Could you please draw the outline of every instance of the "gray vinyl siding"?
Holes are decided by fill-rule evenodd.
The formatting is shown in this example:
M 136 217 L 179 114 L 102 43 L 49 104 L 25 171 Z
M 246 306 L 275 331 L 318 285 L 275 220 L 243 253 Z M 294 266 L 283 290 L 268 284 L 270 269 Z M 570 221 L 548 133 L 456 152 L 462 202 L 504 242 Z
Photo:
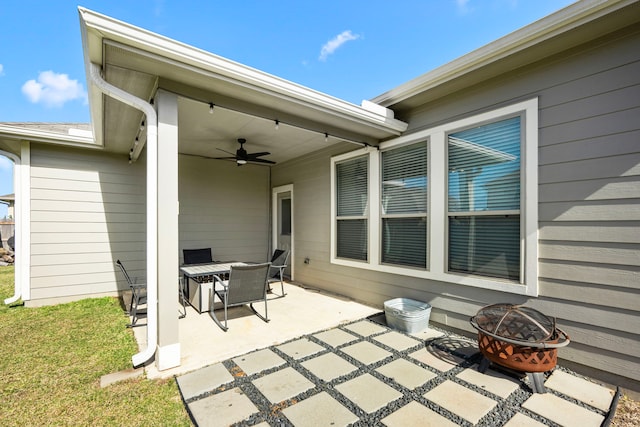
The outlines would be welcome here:
M 30 305 L 39 305 L 103 295 L 115 295 L 128 287 L 114 263 L 119 258 L 131 274 L 143 281 L 146 275 L 146 173 L 144 152 L 137 163 L 129 165 L 126 156 L 116 156 L 101 152 L 32 144 L 31 155 L 31 298 Z M 179 156 L 180 239 L 175 250 L 180 257 L 184 248 L 212 247 L 215 259 L 228 260 L 266 261 L 269 253 L 269 206 L 270 202 L 269 168 L 251 165 L 237 167 L 234 163 Z
M 217 260 L 236 260 L 262 262 L 269 260 L 270 236 L 270 198 L 269 167 L 249 164 L 239 167 L 233 162 L 199 158 L 180 155 L 179 160 L 179 199 L 180 203 L 179 218 L 179 254 L 182 263 L 182 249 L 212 248 L 213 258 Z
M 65 301 L 100 295 L 115 295 L 127 285 L 115 268 L 114 261 L 119 258 L 123 261 L 133 276 L 144 275 L 146 234 L 144 162 L 129 165 L 126 157 L 109 155 L 102 152 L 32 144 L 30 176 L 31 186 L 31 256 L 30 263 L 31 285 L 31 305 L 39 305 L 59 301 Z
M 293 183 L 295 188 L 296 278 L 301 282 L 345 295 L 381 307 L 384 300 L 397 297 L 413 298 L 432 303 L 432 321 L 472 333 L 468 320 L 482 306 L 498 302 L 526 304 L 558 319 L 558 323 L 572 338 L 571 344 L 560 351 L 560 358 L 622 377 L 640 381 L 640 182 L 640 31 L 636 28 L 582 48 L 574 49 L 540 63 L 485 82 L 460 93 L 454 93 L 412 111 L 404 111 L 398 118 L 409 123 L 407 134 L 534 97 L 539 98 L 539 297 L 534 298 L 329 264 L 330 236 L 330 156 L 354 147 L 332 147 L 309 158 L 274 167 L 273 185 Z M 312 261 L 308 264 L 301 263 L 306 256 Z

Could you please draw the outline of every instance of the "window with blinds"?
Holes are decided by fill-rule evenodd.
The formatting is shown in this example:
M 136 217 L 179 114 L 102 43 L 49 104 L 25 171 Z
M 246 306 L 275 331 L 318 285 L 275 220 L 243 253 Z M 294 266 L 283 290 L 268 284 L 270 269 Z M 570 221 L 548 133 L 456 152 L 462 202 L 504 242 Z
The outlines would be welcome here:
M 448 271 L 515 280 L 520 280 L 521 228 L 520 217 L 521 159 L 521 119 L 519 116 L 449 134 L 447 138 L 448 158 Z
M 363 156 L 336 164 L 335 174 L 336 180 L 336 257 L 364 261 L 368 260 L 368 212 L 369 206 L 368 183 L 368 157 Z
M 392 264 L 423 268 L 427 268 L 427 221 L 428 181 L 427 142 L 422 142 L 381 152 L 381 172 L 382 176 L 381 199 L 381 262 L 388 264 Z

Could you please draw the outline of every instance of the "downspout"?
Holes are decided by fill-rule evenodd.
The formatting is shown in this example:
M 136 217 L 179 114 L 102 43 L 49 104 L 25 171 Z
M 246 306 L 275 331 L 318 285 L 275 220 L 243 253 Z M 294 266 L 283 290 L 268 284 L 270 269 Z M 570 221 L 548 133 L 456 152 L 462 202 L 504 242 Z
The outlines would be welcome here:
M 155 109 L 148 102 L 106 82 L 101 75 L 101 68 L 94 63 L 90 63 L 90 77 L 93 84 L 104 94 L 141 111 L 146 115 L 147 129 L 147 171 L 146 175 L 147 195 L 147 242 L 146 246 L 147 258 L 147 347 L 132 357 L 133 366 L 138 367 L 154 357 L 157 345 L 157 331 L 158 327 L 157 306 L 157 212 L 158 205 L 157 186 L 157 155 L 158 149 L 157 116 Z
M 14 251 L 18 257 L 15 262 L 14 277 L 14 295 L 4 300 L 4 304 L 9 305 L 19 300 L 22 296 L 22 283 L 21 269 L 24 264 L 23 253 L 18 249 L 23 247 L 20 239 L 21 225 L 22 219 L 21 212 L 21 163 L 19 159 L 14 155 L 3 152 L 1 154 L 5 156 L 10 157 L 14 164 L 13 169 L 13 184 L 15 197 L 14 208 L 14 222 L 15 226 L 14 231 Z M 2 247 L 2 243 L 0 241 L 0 247 Z

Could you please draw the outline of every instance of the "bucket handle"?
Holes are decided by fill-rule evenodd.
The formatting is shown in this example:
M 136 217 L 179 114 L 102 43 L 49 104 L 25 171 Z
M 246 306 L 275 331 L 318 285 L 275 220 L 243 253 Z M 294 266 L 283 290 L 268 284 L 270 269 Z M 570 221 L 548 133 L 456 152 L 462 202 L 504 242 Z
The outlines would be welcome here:
M 549 348 L 559 348 L 567 346 L 569 344 L 570 340 L 569 336 L 562 330 L 558 328 L 554 329 L 558 332 L 562 339 L 563 340 L 557 343 L 541 342 L 526 342 L 512 339 L 500 336 L 485 330 L 479 327 L 474 316 L 470 318 L 470 322 L 472 326 L 480 332 L 489 336 L 493 337 L 494 339 L 523 347 L 542 348 L 544 349 Z

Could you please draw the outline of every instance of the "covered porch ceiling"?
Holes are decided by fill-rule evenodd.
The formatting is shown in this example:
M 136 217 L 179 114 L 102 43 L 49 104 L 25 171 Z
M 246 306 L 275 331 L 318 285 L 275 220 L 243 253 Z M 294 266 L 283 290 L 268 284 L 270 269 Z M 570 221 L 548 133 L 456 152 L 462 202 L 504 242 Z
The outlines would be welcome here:
M 392 111 L 365 101 L 361 107 L 290 82 L 79 7 L 88 82 L 91 113 L 96 144 L 111 152 L 129 154 L 137 137 L 142 144 L 146 136 L 142 123 L 145 119 L 141 112 L 101 93 L 91 82 L 89 69 L 92 62 L 102 68 L 102 76 L 108 83 L 151 103 L 157 90 L 161 89 L 178 95 L 178 119 L 179 153 L 212 158 L 227 156 L 238 148 L 237 138 L 246 138 L 245 149 L 249 152 L 271 152 L 265 159 L 281 163 L 337 143 L 371 145 L 399 135 L 407 128 L 406 123 L 394 119 Z

